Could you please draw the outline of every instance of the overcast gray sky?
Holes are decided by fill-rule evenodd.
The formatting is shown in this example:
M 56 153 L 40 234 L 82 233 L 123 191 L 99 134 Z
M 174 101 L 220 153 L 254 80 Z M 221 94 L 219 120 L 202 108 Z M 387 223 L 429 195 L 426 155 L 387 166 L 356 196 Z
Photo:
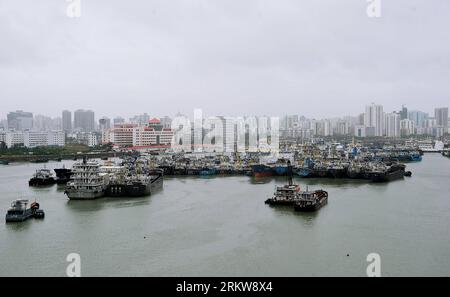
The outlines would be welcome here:
M 251 114 L 280 115 L 286 113 L 318 118 L 361 113 L 366 104 L 373 101 L 384 105 L 387 111 L 397 110 L 405 103 L 409 108 L 432 112 L 436 106 L 450 106 L 450 0 L 382 0 L 382 18 L 368 18 L 366 12 L 367 0 L 135 0 L 131 1 L 99 0 L 81 0 L 81 18 L 66 17 L 66 0 L 0 0 L 0 118 L 4 118 L 8 111 L 20 109 L 58 117 L 63 109 L 93 109 L 97 116 L 130 116 L 145 112 L 154 115 L 172 115 L 179 111 L 191 115 L 196 107 L 203 109 L 206 114 L 240 115 Z

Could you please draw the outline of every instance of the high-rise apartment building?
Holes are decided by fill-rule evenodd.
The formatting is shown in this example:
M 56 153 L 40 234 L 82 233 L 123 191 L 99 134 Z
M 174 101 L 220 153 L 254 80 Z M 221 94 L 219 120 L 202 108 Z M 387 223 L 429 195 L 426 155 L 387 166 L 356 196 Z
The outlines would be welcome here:
M 7 115 L 8 129 L 17 130 L 17 131 L 24 130 L 29 130 L 33 128 L 33 113 L 29 112 L 25 112 L 20 110 L 17 111 L 8 113 Z
M 67 133 L 72 131 L 72 115 L 71 111 L 65 110 L 62 113 L 62 130 Z
M 372 103 L 371 105 L 366 106 L 364 117 L 364 125 L 367 129 L 368 128 L 372 127 L 374 131 L 374 136 L 383 136 L 384 126 L 384 119 L 383 106 Z
M 385 135 L 388 137 L 400 137 L 400 127 L 401 115 L 397 113 L 387 113 L 385 117 Z
M 443 127 L 444 132 L 445 134 L 448 130 L 448 107 L 443 107 L 441 108 L 437 108 L 435 109 L 435 113 L 436 125 L 438 126 Z
M 74 112 L 74 130 L 76 130 L 86 132 L 91 132 L 95 131 L 95 115 L 93 111 L 89 110 L 78 110 Z

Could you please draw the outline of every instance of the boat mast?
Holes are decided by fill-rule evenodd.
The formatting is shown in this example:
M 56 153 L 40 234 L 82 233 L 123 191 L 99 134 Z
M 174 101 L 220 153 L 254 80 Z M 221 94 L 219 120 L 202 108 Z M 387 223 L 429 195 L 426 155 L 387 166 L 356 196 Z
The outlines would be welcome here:
M 293 184 L 292 179 L 292 168 L 290 160 L 288 160 L 287 163 L 287 171 L 288 181 L 288 185 L 291 186 Z

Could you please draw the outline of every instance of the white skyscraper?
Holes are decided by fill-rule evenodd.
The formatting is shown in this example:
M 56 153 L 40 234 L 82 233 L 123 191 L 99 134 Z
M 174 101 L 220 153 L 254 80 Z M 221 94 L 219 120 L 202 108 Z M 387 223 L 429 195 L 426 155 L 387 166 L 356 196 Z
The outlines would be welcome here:
M 400 121 L 400 127 L 401 135 L 403 136 L 407 136 L 411 135 L 415 133 L 415 125 L 413 121 L 408 119 L 404 119 Z
M 446 107 L 442 107 L 444 108 L 436 108 L 435 111 L 435 117 L 437 126 L 443 127 L 444 131 L 447 132 L 448 128 L 448 108 Z
M 375 136 L 383 136 L 384 127 L 384 123 L 383 106 L 372 103 L 371 105 L 366 106 L 364 117 L 364 125 L 366 128 L 373 127 L 375 131 Z
M 396 113 L 387 113 L 385 117 L 386 118 L 385 125 L 385 133 L 387 137 L 400 137 L 400 115 Z

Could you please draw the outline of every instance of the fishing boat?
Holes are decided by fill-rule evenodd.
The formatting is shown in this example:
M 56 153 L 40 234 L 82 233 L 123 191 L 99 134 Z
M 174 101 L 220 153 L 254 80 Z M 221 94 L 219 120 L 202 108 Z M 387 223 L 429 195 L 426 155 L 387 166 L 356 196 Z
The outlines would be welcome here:
M 342 165 L 338 164 L 331 164 L 328 168 L 328 172 L 331 177 L 336 178 L 341 178 L 345 177 L 347 172 L 346 168 Z
M 274 193 L 272 197 L 266 200 L 265 203 L 271 205 L 293 205 L 298 194 L 300 190 L 300 185 L 293 184 L 292 177 L 292 168 L 288 160 L 287 174 L 288 178 L 288 183 L 282 186 L 277 186 Z
M 33 217 L 38 219 L 42 219 L 45 215 L 43 210 L 40 209 L 40 205 L 36 201 L 29 204 L 28 200 L 23 199 L 21 200 L 16 200 L 11 203 L 11 207 L 8 210 L 5 217 L 6 222 L 22 222 L 28 219 Z
M 104 196 L 107 184 L 108 184 L 107 179 L 108 175 L 100 172 L 100 166 L 98 162 L 92 161 L 88 161 L 84 157 L 82 162 L 78 162 L 74 164 L 72 170 L 73 174 L 72 177 L 72 181 L 68 182 L 64 193 L 72 200 L 83 200 L 94 199 L 99 198 Z
M 279 176 L 283 176 L 287 174 L 288 168 L 288 166 L 287 162 L 291 162 L 285 159 L 278 159 L 276 163 L 273 166 L 273 170 L 275 175 Z
M 68 168 L 65 168 L 65 166 L 61 167 L 63 168 L 58 168 L 54 169 L 56 176 L 56 183 L 59 184 L 65 184 L 70 181 L 72 173 L 72 170 Z
M 410 161 L 414 162 L 418 162 L 422 161 L 422 157 L 419 152 L 413 152 L 415 153 L 411 153 L 410 156 Z
M 405 175 L 405 170 L 406 166 L 403 164 L 397 163 L 399 164 L 393 164 L 385 169 L 380 170 L 376 170 L 370 173 L 370 179 L 374 182 L 385 182 L 394 180 L 398 179 L 402 179 Z
M 303 178 L 312 177 L 314 172 L 311 168 L 305 167 L 299 167 L 294 169 L 294 173 L 298 176 Z
M 256 164 L 251 166 L 251 175 L 254 177 L 268 177 L 273 175 L 273 171 L 271 167 L 267 165 L 263 164 Z
M 203 168 L 197 173 L 201 176 L 208 176 L 215 175 L 216 173 L 216 169 L 214 168 L 205 167 Z
M 53 174 L 49 169 L 44 168 L 42 169 L 37 169 L 33 176 L 29 181 L 29 186 L 40 186 L 53 185 L 56 181 Z
M 448 150 L 443 150 L 442 153 L 443 156 L 448 157 L 450 158 L 450 149 L 446 149 Z

